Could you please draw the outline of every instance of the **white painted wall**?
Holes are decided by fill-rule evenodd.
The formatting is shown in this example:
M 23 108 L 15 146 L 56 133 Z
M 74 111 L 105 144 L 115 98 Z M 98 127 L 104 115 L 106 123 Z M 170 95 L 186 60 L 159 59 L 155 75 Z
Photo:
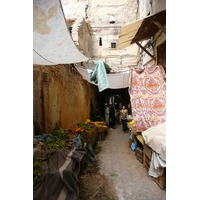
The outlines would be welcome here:
M 88 11 L 88 15 L 91 25 L 92 30 L 91 34 L 92 40 L 92 59 L 101 59 L 108 63 L 115 71 L 127 70 L 129 66 L 133 66 L 136 65 L 136 58 L 138 50 L 137 45 L 132 45 L 128 47 L 121 50 L 118 50 L 111 48 L 111 43 L 117 43 L 120 32 L 120 28 L 125 25 L 131 23 L 135 21 L 137 16 L 137 0 L 123 0 L 125 1 L 117 0 L 113 1 L 109 0 L 105 1 L 106 0 L 96 0 L 91 2 Z M 111 15 L 113 15 L 115 19 L 115 24 L 110 24 L 109 21 Z M 102 46 L 99 46 L 99 40 L 100 36 L 102 39 Z
M 137 63 L 136 58 L 138 50 L 137 45 L 132 45 L 128 47 L 121 50 L 111 49 L 111 43 L 117 43 L 120 32 L 120 27 L 131 23 L 135 21 L 137 17 L 137 0 L 123 0 L 125 1 L 117 0 L 114 1 L 110 0 L 61 0 L 62 2 L 65 15 L 66 19 L 75 21 L 71 24 L 72 28 L 72 38 L 75 43 L 80 50 L 88 56 L 95 60 L 103 60 L 109 64 L 115 71 L 127 70 L 130 65 L 134 66 Z M 109 21 L 111 15 L 113 15 L 115 19 L 115 24 L 110 24 Z M 100 36 L 102 39 L 102 46 L 99 46 L 99 40 Z M 83 22 L 85 18 L 85 28 L 81 27 Z M 81 36 L 81 32 L 82 32 L 84 36 Z

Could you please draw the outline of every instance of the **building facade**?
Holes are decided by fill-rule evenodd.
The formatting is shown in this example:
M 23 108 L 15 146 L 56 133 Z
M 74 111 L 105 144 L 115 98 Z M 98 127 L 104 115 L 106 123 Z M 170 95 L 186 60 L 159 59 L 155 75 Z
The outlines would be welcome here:
M 137 59 L 137 64 L 142 67 L 149 67 L 155 64 L 160 65 L 162 65 L 165 69 L 166 67 L 166 34 L 164 34 L 160 29 L 158 32 L 149 39 L 141 42 L 141 45 L 144 46 L 147 51 L 154 56 L 155 56 L 155 60 L 154 60 L 146 53 L 141 49 L 140 48 L 138 54 Z M 150 1 L 143 0 L 139 0 L 138 3 L 138 10 L 137 17 L 138 20 L 146 17 L 150 15 L 153 15 L 161 11 L 166 9 L 166 0 L 158 1 L 160 0 L 148 0 Z M 166 25 L 164 27 L 166 30 Z
M 121 50 L 116 50 L 116 48 L 121 26 L 134 22 L 137 18 L 138 9 L 138 5 L 137 0 L 128 0 L 122 1 L 118 0 L 114 1 L 108 0 L 107 1 L 103 0 L 78 0 L 80 1 L 74 0 L 65 1 L 67 0 L 62 0 L 63 8 L 66 20 L 69 28 L 71 32 L 72 38 L 75 43 L 79 49 L 84 54 L 94 60 L 102 60 L 109 64 L 111 68 L 115 71 L 121 71 L 128 70 L 129 66 L 135 66 L 137 63 L 137 55 L 138 49 L 137 45 L 132 45 L 128 47 Z

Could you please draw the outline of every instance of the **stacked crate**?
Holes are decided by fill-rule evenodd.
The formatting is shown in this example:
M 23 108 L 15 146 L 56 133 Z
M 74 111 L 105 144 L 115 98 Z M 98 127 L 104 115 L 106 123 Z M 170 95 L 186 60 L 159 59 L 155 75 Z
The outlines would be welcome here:
M 152 152 L 150 147 L 149 146 L 145 144 L 145 143 L 144 141 L 143 148 L 143 166 L 147 171 L 148 173 L 151 161 L 151 156 Z
M 144 166 L 148 173 L 150 166 L 151 160 L 152 150 L 149 146 L 145 144 L 145 143 L 144 141 L 143 150 L 143 168 Z M 162 189 L 165 190 L 166 188 L 166 168 L 165 168 L 162 176 L 155 178 L 153 178 L 154 182 Z
M 154 182 L 163 190 L 167 189 L 166 188 L 166 168 L 164 168 L 164 171 L 162 176 L 155 178 L 154 177 Z
M 143 150 L 142 146 L 138 145 L 137 145 L 135 149 L 135 154 L 138 161 L 142 164 L 143 162 Z

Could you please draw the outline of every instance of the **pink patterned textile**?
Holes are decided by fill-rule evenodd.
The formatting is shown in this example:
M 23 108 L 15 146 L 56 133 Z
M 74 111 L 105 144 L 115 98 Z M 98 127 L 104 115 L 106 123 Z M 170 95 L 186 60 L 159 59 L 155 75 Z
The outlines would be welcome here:
M 129 92 L 131 104 L 132 111 L 132 115 L 136 126 L 137 132 L 141 132 L 151 127 L 166 121 L 166 84 L 164 80 L 165 76 L 165 72 L 162 66 L 153 66 L 147 69 L 135 68 L 130 68 L 129 75 Z

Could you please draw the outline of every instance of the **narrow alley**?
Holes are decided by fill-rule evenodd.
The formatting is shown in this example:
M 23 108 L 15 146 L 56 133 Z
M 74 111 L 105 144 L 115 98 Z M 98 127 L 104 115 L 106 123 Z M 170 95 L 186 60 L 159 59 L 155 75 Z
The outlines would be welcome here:
M 152 177 L 149 176 L 146 170 L 140 162 L 136 158 L 135 153 L 129 147 L 129 133 L 123 133 L 121 125 L 117 124 L 115 129 L 111 130 L 109 128 L 105 140 L 97 144 L 101 150 L 97 155 L 98 166 L 97 170 L 90 171 L 89 175 L 84 175 L 80 176 L 80 181 L 81 185 L 80 189 L 79 200 L 90 199 L 109 199 L 118 200 L 116 199 L 125 200 L 162 200 L 166 199 L 166 191 L 160 189 L 158 185 L 154 182 Z
M 115 200 L 161 200 L 166 199 L 166 1 L 124 0 L 109 1 L 89 0 L 85 1 L 65 0 L 33 0 L 33 117 L 32 121 L 33 127 L 33 200 L 84 200 L 88 199 Z

